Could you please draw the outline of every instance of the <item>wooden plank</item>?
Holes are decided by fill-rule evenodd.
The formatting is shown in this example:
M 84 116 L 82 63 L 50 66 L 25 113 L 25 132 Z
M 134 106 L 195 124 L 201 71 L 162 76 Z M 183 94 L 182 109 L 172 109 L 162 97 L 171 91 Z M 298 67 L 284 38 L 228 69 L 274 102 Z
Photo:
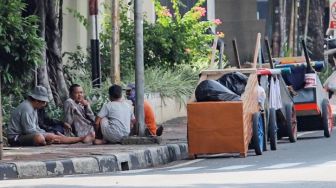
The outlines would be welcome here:
M 261 34 L 259 33 L 258 32 L 257 36 L 255 49 L 254 56 L 252 64 L 252 68 L 256 68 L 257 63 L 258 59 L 258 58 L 260 47 Z
M 203 75 L 207 75 L 207 79 L 217 80 L 225 74 L 235 72 L 240 72 L 244 74 L 249 74 L 258 72 L 257 71 L 257 69 L 253 68 L 238 69 L 236 68 L 229 68 L 227 69 L 211 70 L 205 70 L 200 73 Z
M 252 136 L 253 116 L 253 114 L 259 111 L 258 102 L 258 93 L 257 88 L 258 82 L 257 75 L 252 73 L 249 77 L 245 90 L 245 91 L 242 96 L 243 106 L 243 119 L 244 129 L 243 129 L 245 149 L 246 151 L 248 150 L 248 146 L 251 140 Z
M 300 63 L 305 62 L 305 57 L 303 56 L 296 56 L 292 57 L 288 57 L 274 58 L 272 59 L 278 62 L 280 62 L 284 64 L 291 63 Z
M 188 113 L 188 147 L 189 153 L 196 154 L 232 153 L 245 153 L 243 129 L 243 107 L 241 101 L 235 102 L 210 102 L 188 103 L 187 109 Z

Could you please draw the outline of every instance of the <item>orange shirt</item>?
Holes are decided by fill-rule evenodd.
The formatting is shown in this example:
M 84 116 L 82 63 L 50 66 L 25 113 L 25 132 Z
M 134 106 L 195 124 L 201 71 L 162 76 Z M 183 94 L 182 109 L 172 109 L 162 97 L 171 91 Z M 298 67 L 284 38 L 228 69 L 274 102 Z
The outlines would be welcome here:
M 156 130 L 157 128 L 155 118 L 155 114 L 153 109 L 149 102 L 145 100 L 144 103 L 144 107 L 145 123 L 147 127 L 151 133 L 152 135 L 156 135 Z

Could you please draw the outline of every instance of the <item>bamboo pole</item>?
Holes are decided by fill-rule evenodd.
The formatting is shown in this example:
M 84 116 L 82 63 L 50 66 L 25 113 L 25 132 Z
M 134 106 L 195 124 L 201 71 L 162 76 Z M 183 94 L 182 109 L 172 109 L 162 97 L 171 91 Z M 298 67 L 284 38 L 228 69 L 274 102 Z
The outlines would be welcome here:
M 259 33 L 258 32 L 257 36 L 255 49 L 253 61 L 252 68 L 256 68 L 257 63 L 259 54 L 260 46 L 261 34 Z
M 112 0 L 112 16 L 111 14 L 112 22 L 112 29 L 111 48 L 111 80 L 113 84 L 120 84 L 120 36 L 120 23 L 119 4 L 119 0 Z

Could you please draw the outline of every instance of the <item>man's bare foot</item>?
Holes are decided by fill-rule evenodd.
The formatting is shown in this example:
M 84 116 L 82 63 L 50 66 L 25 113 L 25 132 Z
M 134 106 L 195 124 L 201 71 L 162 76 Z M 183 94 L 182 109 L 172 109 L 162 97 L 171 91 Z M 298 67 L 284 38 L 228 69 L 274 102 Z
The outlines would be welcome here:
M 96 139 L 93 141 L 93 145 L 100 145 L 105 144 L 108 142 L 102 139 Z
M 91 143 L 95 138 L 94 132 L 93 134 L 92 132 L 88 134 L 89 135 L 84 136 L 82 142 L 85 143 Z

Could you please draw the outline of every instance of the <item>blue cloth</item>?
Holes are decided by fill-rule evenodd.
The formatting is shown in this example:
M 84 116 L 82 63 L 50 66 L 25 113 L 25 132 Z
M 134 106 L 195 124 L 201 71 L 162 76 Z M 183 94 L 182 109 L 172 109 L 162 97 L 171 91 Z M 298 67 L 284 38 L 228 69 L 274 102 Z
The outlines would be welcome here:
M 291 74 L 282 74 L 282 76 L 286 84 L 286 85 L 290 85 L 292 86 L 294 90 L 298 90 L 304 87 L 305 83 L 305 78 L 306 68 L 303 64 L 303 66 L 290 66 L 291 70 Z

